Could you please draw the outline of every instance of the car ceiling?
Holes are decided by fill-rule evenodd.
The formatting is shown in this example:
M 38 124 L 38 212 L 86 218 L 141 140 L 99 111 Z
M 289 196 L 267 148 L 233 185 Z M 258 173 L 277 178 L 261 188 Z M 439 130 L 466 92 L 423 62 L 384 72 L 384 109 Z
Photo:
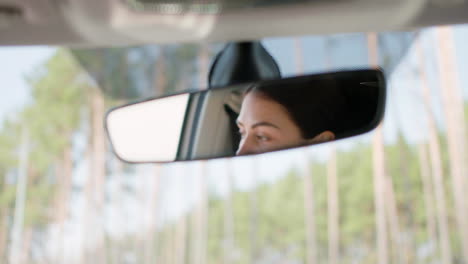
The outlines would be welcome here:
M 147 0 L 0 0 L 0 45 L 47 45 L 92 46 L 124 45 L 152 43 L 199 42 L 221 42 L 259 39 L 268 37 L 353 32 L 410 30 L 422 27 L 444 24 L 456 24 L 468 22 L 468 2 L 464 0 L 289 0 L 280 1 L 276 0 Z

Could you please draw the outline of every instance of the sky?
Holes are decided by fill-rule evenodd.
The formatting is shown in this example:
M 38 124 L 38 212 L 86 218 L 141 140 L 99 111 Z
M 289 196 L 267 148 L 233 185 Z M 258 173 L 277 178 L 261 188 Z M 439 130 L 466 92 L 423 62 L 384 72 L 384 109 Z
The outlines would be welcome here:
M 2 94 L 0 97 L 0 126 L 3 120 L 9 115 L 16 112 L 30 100 L 30 88 L 25 80 L 25 76 L 30 73 L 39 65 L 52 55 L 55 49 L 56 48 L 35 46 L 33 47 L 1 47 L 0 50 L 0 76 L 2 83 L 0 90 Z

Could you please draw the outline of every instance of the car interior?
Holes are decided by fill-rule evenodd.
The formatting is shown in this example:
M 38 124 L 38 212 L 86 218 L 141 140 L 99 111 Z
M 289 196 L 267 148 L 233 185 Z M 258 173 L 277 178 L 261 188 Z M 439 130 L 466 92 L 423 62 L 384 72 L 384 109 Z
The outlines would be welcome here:
M 261 82 L 255 82 L 210 89 L 204 91 L 190 93 L 180 139 L 178 146 L 176 161 L 208 159 L 219 157 L 230 157 L 234 156 L 239 145 L 240 141 L 239 129 L 236 123 L 239 115 L 246 90 L 259 84 L 277 83 L 277 80 L 268 80 Z M 284 97 L 289 93 L 287 89 L 299 84 L 305 84 L 306 88 L 316 90 L 316 94 L 320 99 L 321 89 L 326 90 L 327 82 L 339 88 L 339 93 L 346 101 L 344 117 L 338 119 L 340 124 L 335 132 L 336 139 L 340 139 L 366 132 L 377 125 L 384 110 L 385 94 L 385 82 L 382 77 L 376 77 L 374 71 L 354 71 L 319 74 L 294 78 L 285 78 L 277 85 L 284 89 Z M 319 85 L 314 83 L 314 81 L 320 82 L 320 80 L 327 80 Z M 307 104 L 314 104 L 314 99 L 310 98 Z M 329 105 L 327 110 L 331 111 L 333 106 Z M 116 109 L 125 109 L 124 105 Z M 320 100 L 328 100 L 323 96 Z M 359 72 L 361 77 L 355 77 Z M 332 89 L 332 85 L 328 89 Z M 161 100 L 165 100 L 164 96 Z
M 198 93 L 191 96 L 187 111 L 190 115 L 186 116 L 184 130 L 179 145 L 178 160 L 202 159 L 217 156 L 224 156 L 220 153 L 225 153 L 226 156 L 234 154 L 238 144 L 236 141 L 237 131 L 237 127 L 232 127 L 235 123 L 240 107 L 242 91 L 246 89 L 248 85 L 240 85 L 229 89 L 214 89 L 207 93 Z

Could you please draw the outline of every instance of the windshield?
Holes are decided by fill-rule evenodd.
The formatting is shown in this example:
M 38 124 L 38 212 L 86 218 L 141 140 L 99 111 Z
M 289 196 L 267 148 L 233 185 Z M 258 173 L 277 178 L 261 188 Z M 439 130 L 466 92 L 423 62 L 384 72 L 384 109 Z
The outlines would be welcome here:
M 461 263 L 468 261 L 468 203 L 467 154 L 468 81 L 468 25 L 430 28 L 417 32 L 365 33 L 264 39 L 262 43 L 278 63 L 283 77 L 334 70 L 364 68 L 378 65 L 386 72 L 388 83 L 387 107 L 383 124 L 371 133 L 331 143 L 255 156 L 160 165 L 131 165 L 120 162 L 113 153 L 104 132 L 103 122 L 105 113 L 111 107 L 138 100 L 184 91 L 205 89 L 210 63 L 223 44 L 148 45 L 117 48 L 71 49 L 66 47 L 1 47 L 0 51 L 2 80 L 0 104 L 0 263 L 368 263 Z

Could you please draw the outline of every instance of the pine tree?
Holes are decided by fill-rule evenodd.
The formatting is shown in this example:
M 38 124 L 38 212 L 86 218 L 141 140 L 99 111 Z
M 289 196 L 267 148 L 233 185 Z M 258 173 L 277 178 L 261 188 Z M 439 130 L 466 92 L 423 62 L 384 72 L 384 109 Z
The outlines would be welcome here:
M 377 241 L 377 260 L 379 264 L 385 264 L 389 263 L 388 254 L 388 242 L 385 213 L 386 207 L 386 202 L 385 195 L 386 191 L 385 174 L 385 167 L 384 148 L 382 127 L 380 124 L 375 131 L 373 141 L 373 147 L 374 191 L 376 223 Z M 378 36 L 374 33 L 370 33 L 368 36 L 369 64 L 374 67 L 378 66 Z
M 446 196 L 444 188 L 444 177 L 442 165 L 442 158 L 435 120 L 432 110 L 431 96 L 424 67 L 424 54 L 419 46 L 420 74 L 421 86 L 424 105 L 426 109 L 428 130 L 429 134 L 429 151 L 430 155 L 432 180 L 434 184 L 435 203 L 437 219 L 437 227 L 440 244 L 441 258 L 443 264 L 448 264 L 452 263 L 452 253 L 450 244 L 447 208 L 446 207 Z
M 440 79 L 440 89 L 442 97 L 444 114 L 447 131 L 447 138 L 449 157 L 449 162 L 453 194 L 453 199 L 455 207 L 455 214 L 457 229 L 461 241 L 462 253 L 462 262 L 468 262 L 468 205 L 467 198 L 465 194 L 468 187 L 466 177 L 467 168 L 466 163 L 466 152 L 465 127 L 464 109 L 462 92 L 458 83 L 456 55 L 453 32 L 453 28 L 448 26 L 435 28 L 436 38 L 438 46 L 437 52 L 438 58 L 438 67 Z

